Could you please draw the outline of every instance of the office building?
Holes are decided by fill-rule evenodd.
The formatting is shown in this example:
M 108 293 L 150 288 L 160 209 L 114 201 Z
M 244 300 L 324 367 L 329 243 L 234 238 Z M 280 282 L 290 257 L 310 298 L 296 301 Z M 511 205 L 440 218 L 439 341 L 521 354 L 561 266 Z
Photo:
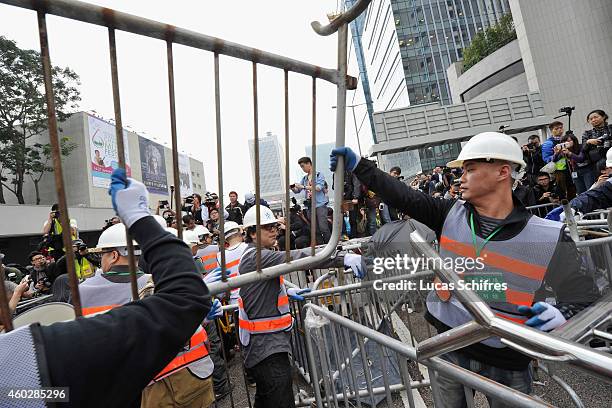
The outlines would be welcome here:
M 259 138 L 259 171 L 260 193 L 261 197 L 267 201 L 276 201 L 283 200 L 285 196 L 284 165 L 282 158 L 283 157 L 282 150 L 277 136 L 268 131 L 265 136 Z M 254 139 L 249 139 L 249 148 L 254 181 L 256 177 L 255 170 L 255 162 Z

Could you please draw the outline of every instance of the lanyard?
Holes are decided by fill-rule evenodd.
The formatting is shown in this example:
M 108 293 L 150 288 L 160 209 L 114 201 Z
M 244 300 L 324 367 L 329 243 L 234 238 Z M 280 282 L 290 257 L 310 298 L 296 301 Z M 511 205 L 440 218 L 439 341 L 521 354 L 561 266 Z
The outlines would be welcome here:
M 471 213 L 470 216 L 470 223 L 474 248 L 476 253 L 476 257 L 480 257 L 481 252 L 492 237 L 500 231 L 503 227 L 503 225 L 500 226 L 495 229 L 489 236 L 485 238 L 484 242 L 480 248 L 478 248 L 475 231 L 473 217 L 473 213 Z

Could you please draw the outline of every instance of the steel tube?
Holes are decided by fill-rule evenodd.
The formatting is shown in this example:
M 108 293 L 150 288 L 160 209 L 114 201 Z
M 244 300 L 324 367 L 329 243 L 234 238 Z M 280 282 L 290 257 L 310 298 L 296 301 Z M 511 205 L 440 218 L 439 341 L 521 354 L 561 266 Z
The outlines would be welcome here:
M 573 241 L 576 242 L 580 241 L 580 238 L 578 234 L 576 221 L 574 216 L 570 205 L 568 201 L 564 199 L 561 201 L 563 208 L 567 225 L 570 233 L 570 235 Z
M 417 352 L 418 360 L 422 360 L 453 351 L 484 340 L 491 337 L 487 329 L 483 327 L 474 321 L 472 321 L 440 334 L 432 338 L 427 339 L 417 344 Z
M 289 121 L 289 73 L 285 68 L 284 73 L 284 113 L 285 147 L 285 243 L 286 263 L 290 262 L 291 259 L 290 254 L 290 248 L 291 244 L 290 239 L 291 235 L 290 233 L 291 229 L 290 210 L 290 193 L 289 189 L 290 181 L 289 174 L 290 158 Z
M 312 105 L 311 120 L 312 132 L 311 151 L 312 149 L 310 180 L 310 199 L 311 197 L 310 204 L 311 216 L 310 214 L 311 252 L 313 257 L 315 254 L 315 247 L 317 244 L 317 226 L 318 222 L 316 215 L 316 138 L 316 78 L 312 77 Z M 308 177 L 306 180 L 305 190 L 308 186 Z
M 220 232 L 219 237 L 219 246 L 221 254 L 222 281 L 226 281 L 227 277 L 224 225 L 225 221 L 224 212 L 224 206 L 223 171 L 222 148 L 221 113 L 220 112 L 220 78 L 219 55 L 218 53 L 214 53 L 214 73 L 215 95 L 215 110 L 216 132 L 217 173 L 219 193 L 219 208 L 220 206 L 219 228 Z M 229 300 L 229 291 L 227 297 Z
M 254 143 L 255 171 L 254 177 L 255 179 L 255 200 L 256 222 L 256 272 L 261 273 L 261 228 L 260 223 L 261 219 L 260 190 L 260 164 L 259 145 L 258 122 L 258 103 L 257 80 L 257 62 L 252 62 L 252 84 L 253 98 L 254 132 Z
M 550 405 L 515 390 L 445 361 L 437 357 L 429 359 L 422 362 L 432 370 L 443 372 L 445 377 L 448 377 L 492 397 L 499 398 L 505 401 L 511 401 L 512 406 L 529 408 L 534 407 L 550 407 Z M 305 307 L 337 324 L 346 327 L 351 331 L 367 337 L 376 342 L 407 357 L 412 360 L 416 360 L 416 353 L 415 349 L 397 340 L 329 311 L 319 306 L 308 303 Z
M 183 234 L 182 219 L 182 209 L 181 188 L 178 159 L 177 129 L 176 122 L 175 97 L 173 59 L 173 47 L 172 38 L 170 37 L 166 39 L 167 51 L 167 65 L 168 75 L 169 97 L 170 116 L 171 128 L 172 158 L 174 187 L 174 199 L 176 204 L 175 207 L 178 238 L 182 239 Z
M 342 14 L 338 16 L 332 21 L 327 25 L 323 26 L 318 22 L 312 22 L 311 25 L 314 31 L 318 34 L 324 36 L 330 35 L 339 30 L 343 25 L 347 25 L 361 14 L 368 6 L 371 0 L 358 0 L 351 8 Z
M 82 311 L 76 271 L 74 251 L 72 249 L 72 243 L 67 201 L 63 174 L 60 144 L 58 133 L 52 74 L 52 67 L 50 59 L 46 21 L 46 17 L 44 11 L 38 11 L 37 15 L 41 50 L 42 70 L 45 87 L 45 97 L 48 121 L 48 128 L 54 171 L 55 184 L 58 198 L 58 205 L 60 213 L 60 223 L 62 227 L 62 239 L 65 250 L 66 260 L 66 266 L 69 279 L 69 284 L 76 317 L 82 316 Z
M 117 60 L 116 47 L 115 30 L 110 27 L 108 29 L 112 87 L 113 93 L 113 97 L 115 124 L 115 131 L 117 146 L 117 151 L 119 167 L 127 171 L 124 141 L 123 136 L 123 131 L 121 110 Z M 132 299 L 139 300 L 136 270 L 136 263 L 133 242 L 128 229 L 127 225 L 125 225 L 126 241 L 128 252 L 128 259 Z
M 256 61 L 262 64 L 322 79 L 333 84 L 337 84 L 338 78 L 335 70 L 325 68 L 242 45 L 167 24 L 83 2 L 72 0 L 0 0 L 1 3 L 32 10 L 43 10 L 48 14 L 106 27 L 110 26 L 107 21 L 112 21 L 115 29 L 165 41 L 168 35 L 172 35 L 174 43 L 213 52 L 248 61 Z M 353 77 L 346 77 L 341 80 L 349 85 L 349 89 L 356 89 L 357 79 Z

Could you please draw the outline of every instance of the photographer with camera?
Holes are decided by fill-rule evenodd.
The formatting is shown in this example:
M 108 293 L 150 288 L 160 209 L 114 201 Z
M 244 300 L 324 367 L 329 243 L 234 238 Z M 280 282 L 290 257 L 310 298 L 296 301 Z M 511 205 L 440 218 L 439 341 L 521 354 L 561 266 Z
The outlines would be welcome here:
M 573 197 L 574 188 L 568 168 L 566 157 L 562 153 L 562 146 L 558 146 L 562 141 L 564 130 L 564 126 L 562 122 L 558 121 L 554 121 L 549 126 L 552 135 L 542 144 L 542 154 L 543 160 L 547 163 L 553 163 L 555 181 L 558 187 L 563 191 L 563 195 Z
M 289 217 L 290 225 L 290 249 L 300 249 L 308 247 L 310 240 L 310 229 L 309 224 L 302 212 L 302 209 L 293 196 L 291 200 Z M 281 224 L 281 230 L 278 237 L 278 247 L 283 251 L 285 247 L 285 228 L 284 224 Z
M 537 183 L 537 175 L 545 165 L 545 163 L 542 157 L 542 147 L 540 141 L 540 137 L 537 135 L 530 135 L 528 138 L 528 143 L 522 146 L 523 158 L 527 165 L 527 166 L 525 171 L 529 187 L 534 187 Z
M 203 225 L 205 221 L 203 217 L 202 211 L 203 209 L 201 204 L 202 202 L 202 197 L 196 193 L 191 194 L 193 195 L 183 198 L 181 209 L 186 212 L 192 216 L 196 225 Z M 167 201 L 164 202 L 167 203 Z
M 535 196 L 537 204 L 558 203 L 560 200 L 565 198 L 562 190 L 555 182 L 551 180 L 550 174 L 543 172 L 539 172 L 537 180 L 537 185 L 533 188 L 533 192 Z
M 561 150 L 560 154 L 566 158 L 568 167 L 574 187 L 575 187 L 574 191 L 570 191 L 575 194 L 568 193 L 568 199 L 589 189 L 593 182 L 594 177 L 591 169 L 591 165 L 577 138 L 572 132 L 568 131 L 562 139 L 562 143 L 558 145 Z
M 59 206 L 56 202 L 51 208 L 48 219 L 44 223 L 42 232 L 43 238 L 39 245 L 39 249 L 45 252 L 55 260 L 57 260 L 63 256 L 64 252 L 62 238 L 62 227 L 59 218 Z
M 603 110 L 597 109 L 590 112 L 587 116 L 587 121 L 593 129 L 585 131 L 582 137 L 583 150 L 591 164 L 591 170 L 594 182 L 596 177 L 606 166 L 606 154 L 612 144 L 612 126 L 607 123 L 609 117 Z
M 84 241 L 80 239 L 73 240 L 72 247 L 75 257 L 75 269 L 78 279 L 81 280 L 94 276 L 96 270 L 101 264 L 100 258 L 97 254 L 89 252 L 87 246 Z M 57 277 L 67 273 L 66 256 L 64 256 L 57 261 Z
M 304 206 L 310 210 L 306 212 L 306 217 L 311 217 L 311 209 L 313 205 L 316 209 L 316 219 L 310 221 L 316 223 L 317 239 L 317 244 L 326 244 L 331 237 L 331 233 L 327 219 L 328 212 L 327 205 L 329 201 L 327 196 L 325 187 L 326 183 L 325 179 L 322 173 L 318 172 L 314 175 L 314 181 L 311 173 L 312 169 L 312 160 L 308 157 L 301 157 L 297 162 L 305 174 L 299 183 L 292 184 L 290 187 L 295 194 L 305 191 L 305 197 Z
M 60 274 L 58 270 L 57 262 L 53 261 L 48 261 L 42 253 L 37 251 L 29 253 L 28 259 L 32 266 L 27 267 L 30 273 L 29 275 L 31 284 L 30 285 L 30 290 L 34 296 L 49 294 L 53 283 L 56 277 Z

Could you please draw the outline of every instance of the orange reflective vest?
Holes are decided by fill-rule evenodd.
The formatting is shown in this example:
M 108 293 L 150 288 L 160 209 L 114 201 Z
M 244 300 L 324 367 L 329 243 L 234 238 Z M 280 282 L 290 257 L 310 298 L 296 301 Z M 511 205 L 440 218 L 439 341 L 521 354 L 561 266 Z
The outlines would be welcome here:
M 452 260 L 452 267 L 460 276 L 465 289 L 468 285 L 483 299 L 497 316 L 522 324 L 528 319 L 518 311 L 518 306 L 523 305 L 529 306 L 533 304 L 536 291 L 541 287 L 560 235 L 562 224 L 532 216 L 521 232 L 506 240 L 492 240 L 488 241 L 477 258 L 473 240 L 476 239 L 476 244 L 480 249 L 485 243 L 481 237 L 474 238 L 468 222 L 468 210 L 462 200 L 458 200 L 450 210 L 444 222 L 440 242 L 440 255 L 447 268 Z M 473 320 L 471 316 L 455 297 L 439 286 L 427 296 L 427 308 L 432 315 L 449 327 L 455 327 Z M 498 348 L 505 347 L 496 337 L 482 341 L 487 345 Z
M 278 315 L 259 318 L 254 317 L 250 319 L 246 312 L 242 298 L 238 298 L 239 312 L 239 335 L 242 345 L 246 347 L 250 342 L 250 336 L 259 334 L 274 333 L 285 331 L 289 331 L 292 327 L 293 323 L 293 318 L 290 312 L 289 300 L 285 286 L 283 276 L 279 277 L 280 285 L 280 289 L 277 300 Z
M 203 359 L 209 355 L 208 344 L 208 339 L 206 331 L 202 328 L 200 326 L 196 332 L 189 340 L 182 351 L 178 353 L 176 357 L 158 374 L 155 377 L 153 381 L 158 381 L 172 374 L 196 361 Z
M 205 273 L 208 273 L 219 266 L 219 263 L 217 261 L 218 247 L 215 245 L 210 245 L 199 250 L 196 255 L 199 258 L 203 265 Z

